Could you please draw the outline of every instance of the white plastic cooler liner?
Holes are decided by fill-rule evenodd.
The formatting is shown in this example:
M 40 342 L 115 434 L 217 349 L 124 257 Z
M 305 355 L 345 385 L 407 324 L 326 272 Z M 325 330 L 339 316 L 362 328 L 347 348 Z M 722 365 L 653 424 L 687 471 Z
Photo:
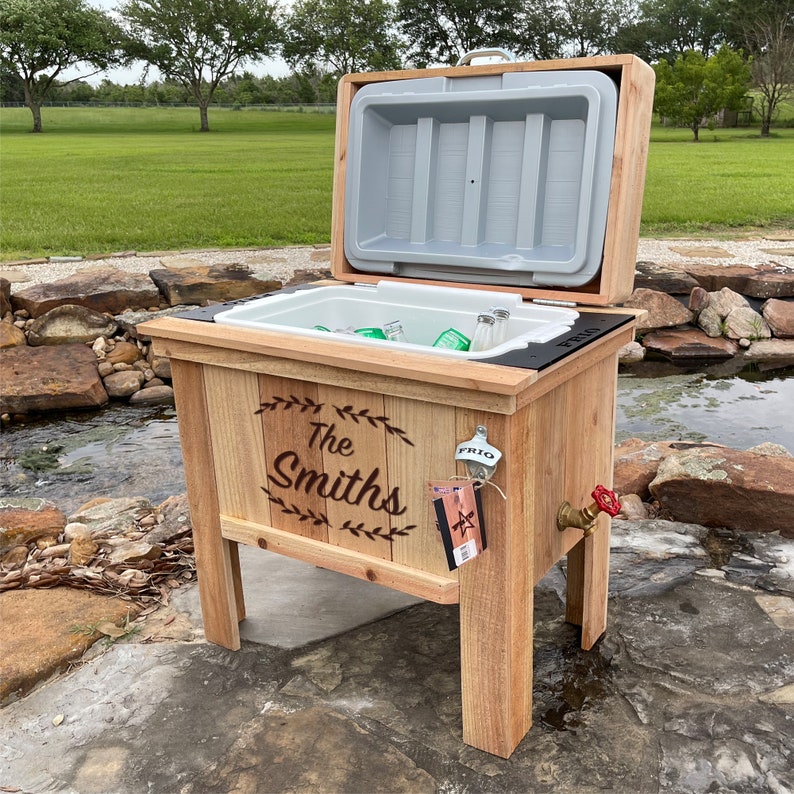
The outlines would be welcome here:
M 330 333 L 312 328 L 317 324 L 332 329 L 345 328 L 380 327 L 391 321 L 400 320 L 409 342 L 401 343 L 347 334 L 333 333 L 333 338 L 354 344 L 434 354 L 463 359 L 489 358 L 536 343 L 548 342 L 567 331 L 579 315 L 576 310 L 524 303 L 518 294 L 382 281 L 374 285 L 327 286 L 287 294 L 281 293 L 244 303 L 215 315 L 215 323 L 256 329 L 294 333 L 302 336 L 329 339 Z M 503 306 L 509 309 L 508 340 L 501 345 L 479 352 L 458 351 L 432 347 L 433 341 L 451 326 L 472 339 L 478 313 L 494 306 Z

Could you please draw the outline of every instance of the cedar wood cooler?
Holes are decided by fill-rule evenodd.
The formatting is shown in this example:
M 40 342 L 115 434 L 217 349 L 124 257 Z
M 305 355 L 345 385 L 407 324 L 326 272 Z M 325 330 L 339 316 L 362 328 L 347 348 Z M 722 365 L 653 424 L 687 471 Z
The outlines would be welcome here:
M 508 758 L 531 726 L 533 651 L 533 587 L 563 555 L 567 555 L 566 620 L 581 626 L 581 647 L 590 649 L 606 628 L 610 517 L 598 515 L 593 534 L 573 526 L 558 530 L 560 506 L 586 507 L 596 486 L 611 484 L 618 349 L 633 339 L 635 317 L 610 307 L 629 296 L 633 283 L 654 85 L 653 71 L 634 56 L 619 56 L 348 75 L 339 82 L 331 253 L 334 281 L 145 323 L 157 354 L 170 357 L 194 535 L 200 595 L 207 640 L 231 649 L 240 648 L 238 623 L 245 615 L 237 543 L 252 545 L 444 604 L 459 603 L 463 741 L 489 753 Z M 411 305 L 412 288 L 438 302 L 438 312 L 418 310 L 431 325 L 437 313 L 442 328 L 475 314 L 465 296 L 486 290 L 487 307 L 511 299 L 514 315 L 564 307 L 553 338 L 477 356 L 439 354 L 433 348 L 357 339 L 311 329 L 325 317 L 322 300 L 296 321 L 268 317 L 267 300 L 358 291 L 340 310 L 355 325 L 372 323 L 366 297 L 397 283 L 396 300 Z M 487 441 L 502 453 L 490 486 L 480 490 L 488 544 L 483 553 L 450 572 L 427 494 L 427 482 L 465 473 L 454 458 L 457 445 L 473 437 L 478 427 L 487 428 Z M 397 317 L 388 301 L 382 321 L 402 319 L 408 333 L 414 310 Z

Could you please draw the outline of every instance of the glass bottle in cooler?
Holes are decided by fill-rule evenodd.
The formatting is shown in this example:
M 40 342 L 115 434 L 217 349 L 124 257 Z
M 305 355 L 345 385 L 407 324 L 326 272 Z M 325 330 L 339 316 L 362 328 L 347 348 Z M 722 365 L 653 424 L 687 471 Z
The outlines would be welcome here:
M 477 318 L 477 322 L 469 350 L 473 352 L 486 350 L 494 346 L 493 342 L 494 328 L 496 320 L 495 316 L 489 312 L 481 312 Z
M 399 320 L 395 320 L 388 323 L 384 324 L 383 329 L 386 339 L 390 341 L 401 342 L 407 342 L 407 340 L 402 324 Z
M 498 346 L 507 340 L 507 327 L 510 314 L 509 310 L 505 307 L 499 306 L 494 306 L 489 309 L 490 313 L 494 315 L 495 319 L 493 334 L 493 347 Z

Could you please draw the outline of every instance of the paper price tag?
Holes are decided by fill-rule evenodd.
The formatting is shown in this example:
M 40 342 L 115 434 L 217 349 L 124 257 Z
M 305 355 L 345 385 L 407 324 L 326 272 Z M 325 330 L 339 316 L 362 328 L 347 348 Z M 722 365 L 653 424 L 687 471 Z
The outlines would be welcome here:
M 432 501 L 446 554 L 449 570 L 453 570 L 477 556 L 486 548 L 486 535 L 482 512 L 480 489 L 474 487 L 475 481 L 455 482 L 457 481 L 428 483 Z

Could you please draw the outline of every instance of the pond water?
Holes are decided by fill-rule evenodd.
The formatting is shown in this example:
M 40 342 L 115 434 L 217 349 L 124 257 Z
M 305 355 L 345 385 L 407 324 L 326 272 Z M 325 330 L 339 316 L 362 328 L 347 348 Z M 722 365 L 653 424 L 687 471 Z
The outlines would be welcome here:
M 731 372 L 731 365 L 718 366 L 687 370 L 667 362 L 649 361 L 621 369 L 618 381 L 618 405 L 616 419 L 616 441 L 635 436 L 648 440 L 670 439 L 702 441 L 706 440 L 738 449 L 746 449 L 766 441 L 781 444 L 794 454 L 794 368 L 764 372 L 755 369 Z
M 44 418 L 4 428 L 0 442 L 0 495 L 19 497 L 38 496 L 49 500 L 68 513 L 93 497 L 146 496 L 155 506 L 172 494 L 184 493 L 185 486 L 175 409 L 138 408 L 116 405 L 97 411 L 67 414 L 56 419 Z M 621 370 L 618 386 L 617 441 L 633 436 L 649 440 L 708 440 L 742 450 L 768 440 L 780 443 L 794 453 L 794 368 L 766 373 L 755 371 L 731 372 L 723 367 L 703 368 L 691 371 L 665 362 L 645 362 Z

